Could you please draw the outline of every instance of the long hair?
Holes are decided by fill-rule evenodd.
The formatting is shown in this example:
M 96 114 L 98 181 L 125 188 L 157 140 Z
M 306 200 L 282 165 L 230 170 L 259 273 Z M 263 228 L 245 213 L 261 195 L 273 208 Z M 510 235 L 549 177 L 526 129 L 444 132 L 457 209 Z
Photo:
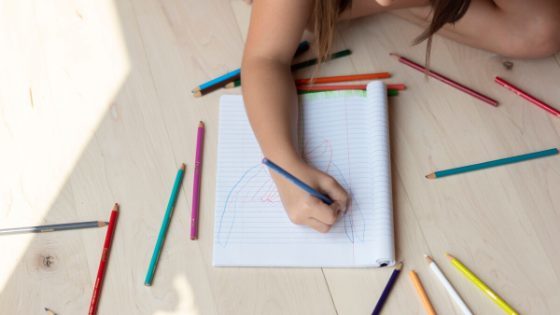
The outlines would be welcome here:
M 327 57 L 332 44 L 334 35 L 336 22 L 339 14 L 352 5 L 352 0 L 315 0 L 312 16 L 314 27 L 315 40 L 317 41 L 317 52 L 319 60 L 324 61 Z M 414 44 L 417 44 L 427 39 L 426 63 L 429 67 L 428 63 L 430 56 L 432 40 L 433 35 L 447 23 L 454 23 L 464 16 L 468 9 L 471 1 L 469 0 L 430 0 L 433 14 L 432 20 L 426 30 L 415 39 Z

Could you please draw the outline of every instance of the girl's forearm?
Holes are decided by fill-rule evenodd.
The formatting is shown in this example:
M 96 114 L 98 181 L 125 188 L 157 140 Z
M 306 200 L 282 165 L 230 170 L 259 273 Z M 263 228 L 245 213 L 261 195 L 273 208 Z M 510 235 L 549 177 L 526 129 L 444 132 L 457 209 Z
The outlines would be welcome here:
M 244 59 L 242 67 L 243 93 L 247 114 L 254 132 L 263 152 L 263 154 L 272 160 L 282 164 L 298 162 L 300 158 L 297 150 L 297 95 L 289 64 L 285 64 L 279 61 L 263 58 L 253 57 Z

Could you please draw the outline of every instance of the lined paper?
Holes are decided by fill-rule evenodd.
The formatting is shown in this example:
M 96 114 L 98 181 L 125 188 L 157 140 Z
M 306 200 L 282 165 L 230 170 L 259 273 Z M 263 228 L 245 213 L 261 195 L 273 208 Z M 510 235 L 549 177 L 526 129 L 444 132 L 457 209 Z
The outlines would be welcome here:
M 366 91 L 342 91 L 308 94 L 300 98 L 299 142 L 303 156 L 312 165 L 336 178 L 351 196 L 351 207 L 326 235 L 306 227 L 293 224 L 288 218 L 267 168 L 261 164 L 262 154 L 248 122 L 241 96 L 222 96 L 220 104 L 220 128 L 219 132 L 213 264 L 217 266 L 275 266 L 298 267 L 352 267 L 394 265 L 392 205 L 386 89 L 382 82 L 371 82 Z

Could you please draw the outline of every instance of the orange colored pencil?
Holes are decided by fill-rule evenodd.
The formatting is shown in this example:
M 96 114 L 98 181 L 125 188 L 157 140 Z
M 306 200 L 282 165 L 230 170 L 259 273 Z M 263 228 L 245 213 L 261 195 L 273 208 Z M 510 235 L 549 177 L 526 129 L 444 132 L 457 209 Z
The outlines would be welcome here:
M 354 81 L 370 80 L 379 79 L 383 79 L 390 78 L 391 74 L 387 72 L 382 72 L 380 73 L 371 73 L 351 75 L 334 76 L 326 77 L 311 78 L 299 79 L 295 80 L 296 85 L 302 85 L 324 83 L 332 83 Z
M 297 90 L 304 91 L 322 91 L 345 90 L 366 90 L 368 84 L 345 84 L 343 85 L 301 85 L 297 86 Z M 403 84 L 387 84 L 387 90 L 406 90 L 406 86 Z
M 414 270 L 413 270 L 409 272 L 409 276 L 421 300 L 423 306 L 426 312 L 426 314 L 431 315 L 436 315 L 436 313 L 429 299 L 417 274 Z

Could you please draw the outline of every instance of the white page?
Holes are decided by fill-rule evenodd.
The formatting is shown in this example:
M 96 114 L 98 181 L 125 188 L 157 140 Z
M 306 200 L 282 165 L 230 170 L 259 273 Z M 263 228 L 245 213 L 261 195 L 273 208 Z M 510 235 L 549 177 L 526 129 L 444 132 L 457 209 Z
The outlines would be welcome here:
M 329 233 L 321 234 L 307 227 L 294 225 L 289 221 L 267 168 L 261 164 L 262 154 L 247 120 L 241 96 L 223 96 L 220 103 L 220 123 L 216 193 L 214 251 L 214 266 L 281 266 L 304 267 L 346 267 L 390 265 L 394 264 L 392 211 L 387 112 L 385 87 L 380 81 L 368 85 L 368 92 L 351 91 L 310 94 L 301 97 L 300 133 L 304 156 L 311 164 L 335 177 L 351 195 L 352 204 L 347 214 L 336 223 Z

